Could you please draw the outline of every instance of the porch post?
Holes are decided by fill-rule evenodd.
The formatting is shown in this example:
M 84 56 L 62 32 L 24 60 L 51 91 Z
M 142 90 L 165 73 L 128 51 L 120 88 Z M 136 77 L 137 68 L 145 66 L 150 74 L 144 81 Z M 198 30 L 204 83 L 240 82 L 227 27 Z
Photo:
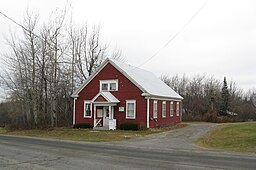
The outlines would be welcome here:
M 94 108 L 94 116 L 93 114 L 94 118 L 94 123 L 93 127 L 97 126 L 96 125 L 96 108 L 95 104 L 93 104 Z
M 110 114 L 109 118 L 112 119 L 113 119 L 112 110 L 111 106 L 109 104 L 109 116 Z

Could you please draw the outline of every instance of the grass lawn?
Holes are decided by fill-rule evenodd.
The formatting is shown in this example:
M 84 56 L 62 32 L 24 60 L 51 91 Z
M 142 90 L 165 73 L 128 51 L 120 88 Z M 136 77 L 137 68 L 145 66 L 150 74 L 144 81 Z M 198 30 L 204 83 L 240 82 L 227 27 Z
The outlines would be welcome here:
M 89 129 L 76 129 L 60 128 L 56 128 L 52 130 L 43 130 L 39 129 L 27 130 L 23 130 L 9 131 L 3 128 L 0 128 L 0 134 L 10 135 L 29 136 L 38 137 L 49 138 L 60 139 L 75 140 L 79 141 L 98 142 L 102 142 L 119 141 L 133 138 L 152 134 L 159 133 L 166 131 L 184 127 L 188 125 L 185 124 L 178 124 L 178 125 L 171 127 L 166 128 L 149 130 L 131 131 L 122 130 L 108 131 L 96 131 Z
M 196 143 L 201 146 L 211 148 L 221 149 L 227 151 L 245 152 L 249 152 L 256 153 L 256 122 L 247 122 L 245 123 L 232 123 L 219 125 L 217 128 L 209 132 L 197 141 Z

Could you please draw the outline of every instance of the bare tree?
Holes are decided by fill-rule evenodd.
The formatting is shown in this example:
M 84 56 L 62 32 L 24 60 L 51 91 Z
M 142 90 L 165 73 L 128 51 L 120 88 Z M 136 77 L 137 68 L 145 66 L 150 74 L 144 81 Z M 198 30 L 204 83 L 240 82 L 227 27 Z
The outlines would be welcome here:
M 16 109 L 11 109 L 10 115 L 16 115 L 11 117 L 14 121 L 13 125 L 22 124 L 25 128 L 44 127 L 50 127 L 68 125 L 72 123 L 72 100 L 70 96 L 76 87 L 86 80 L 97 68 L 107 56 L 106 52 L 107 48 L 100 38 L 100 27 L 94 27 L 90 31 L 87 25 L 80 27 L 75 27 L 65 24 L 68 23 L 66 16 L 66 10 L 61 11 L 57 11 L 51 17 L 47 23 L 43 23 L 43 27 L 38 25 L 38 15 L 27 13 L 22 25 L 23 35 L 18 38 L 13 35 L 6 40 L 13 51 L 4 56 L 7 69 L 1 73 L 1 80 L 9 90 L 9 101 L 14 105 Z
M 69 33 L 71 45 L 72 62 L 73 66 L 72 67 L 72 73 L 77 72 L 80 74 L 79 79 L 81 83 L 89 77 L 96 69 L 102 62 L 106 57 L 106 49 L 107 49 L 106 45 L 101 43 L 100 38 L 100 27 L 94 27 L 90 33 L 88 26 L 86 24 L 84 27 L 78 28 L 74 28 L 70 25 Z

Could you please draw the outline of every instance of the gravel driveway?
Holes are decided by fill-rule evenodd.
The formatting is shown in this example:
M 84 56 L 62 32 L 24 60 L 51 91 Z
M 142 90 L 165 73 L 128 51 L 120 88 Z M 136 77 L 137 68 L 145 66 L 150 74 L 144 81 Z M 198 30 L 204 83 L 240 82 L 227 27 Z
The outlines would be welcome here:
M 114 144 L 132 147 L 137 147 L 141 148 L 154 149 L 168 150 L 172 149 L 179 150 L 198 150 L 199 148 L 198 146 L 194 145 L 194 142 L 200 137 L 206 133 L 213 128 L 217 126 L 217 124 L 211 123 L 202 123 L 196 124 L 192 123 L 188 123 L 188 126 L 182 128 L 169 131 L 157 134 L 150 135 L 133 139 L 126 141 L 121 142 L 117 142 Z

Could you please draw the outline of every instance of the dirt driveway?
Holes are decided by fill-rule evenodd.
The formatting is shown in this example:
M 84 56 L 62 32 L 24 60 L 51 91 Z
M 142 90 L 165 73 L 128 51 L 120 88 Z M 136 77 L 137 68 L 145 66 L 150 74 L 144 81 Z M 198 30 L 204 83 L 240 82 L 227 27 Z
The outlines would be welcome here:
M 217 124 L 209 123 L 200 123 L 196 124 L 192 123 L 188 123 L 188 126 L 182 128 L 169 131 L 158 134 L 149 135 L 145 137 L 140 137 L 135 139 L 127 140 L 129 141 L 118 142 L 115 144 L 131 147 L 135 147 L 151 149 L 170 150 L 170 149 L 181 150 L 198 150 L 199 148 L 198 146 L 194 145 L 194 142 L 200 137 L 206 133 L 213 128 L 217 126 Z

